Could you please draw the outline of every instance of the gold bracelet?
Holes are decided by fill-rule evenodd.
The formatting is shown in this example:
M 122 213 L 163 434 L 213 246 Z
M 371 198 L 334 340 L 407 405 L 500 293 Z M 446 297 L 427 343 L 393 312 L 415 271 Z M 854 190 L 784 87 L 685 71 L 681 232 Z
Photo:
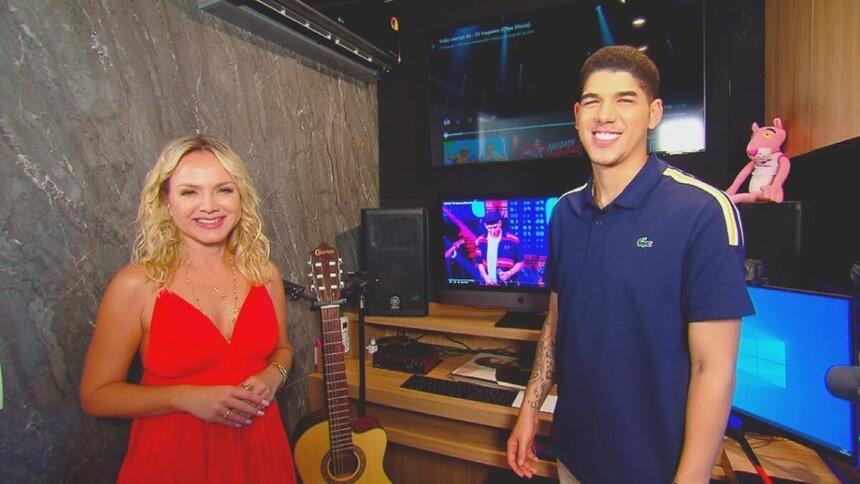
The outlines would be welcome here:
M 285 386 L 287 380 L 288 372 L 287 368 L 282 364 L 275 362 L 270 363 L 270 367 L 275 367 L 281 375 L 282 380 L 280 384 L 277 389 L 278 391 Z

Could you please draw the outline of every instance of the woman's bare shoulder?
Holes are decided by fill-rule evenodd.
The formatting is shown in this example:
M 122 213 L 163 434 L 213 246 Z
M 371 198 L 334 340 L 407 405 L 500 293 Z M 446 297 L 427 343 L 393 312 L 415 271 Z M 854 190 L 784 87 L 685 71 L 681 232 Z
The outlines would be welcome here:
M 150 280 L 147 276 L 144 266 L 138 263 L 132 263 L 120 269 L 115 275 L 107 288 L 106 295 L 115 295 L 124 299 L 128 297 L 138 298 L 152 295 L 157 291 L 157 287 L 154 281 Z
M 130 264 L 118 270 L 108 285 L 101 302 L 97 319 L 97 324 L 113 326 L 119 324 L 139 324 L 146 329 L 146 323 L 159 288 L 156 283 L 148 278 L 144 267 L 140 264 Z
M 283 287 L 282 276 L 279 268 L 273 261 L 269 260 L 266 264 L 267 273 L 265 275 L 265 279 L 262 283 L 271 291 L 282 291 Z

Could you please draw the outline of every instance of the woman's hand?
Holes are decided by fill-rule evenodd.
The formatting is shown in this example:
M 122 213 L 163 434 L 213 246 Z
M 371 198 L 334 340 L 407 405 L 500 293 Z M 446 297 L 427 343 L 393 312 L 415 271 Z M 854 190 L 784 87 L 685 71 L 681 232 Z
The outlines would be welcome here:
M 260 372 L 245 379 L 239 386 L 261 398 L 269 402 L 274 400 L 276 391 L 279 389 L 283 380 L 281 372 L 274 366 L 269 366 Z
M 186 412 L 204 421 L 238 427 L 252 424 L 252 418 L 264 415 L 263 409 L 269 405 L 270 401 L 253 392 L 240 387 L 226 386 L 187 386 L 177 397 L 177 407 Z

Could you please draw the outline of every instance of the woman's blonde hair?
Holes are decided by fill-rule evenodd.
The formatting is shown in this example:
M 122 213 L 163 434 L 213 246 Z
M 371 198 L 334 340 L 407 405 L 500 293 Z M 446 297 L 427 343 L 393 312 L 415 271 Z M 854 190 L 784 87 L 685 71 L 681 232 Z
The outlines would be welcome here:
M 232 178 L 240 195 L 241 215 L 238 223 L 228 236 L 227 247 L 230 253 L 234 254 L 238 271 L 252 284 L 261 284 L 267 282 L 270 275 L 268 263 L 270 251 L 270 242 L 263 232 L 263 224 L 259 212 L 260 201 L 244 162 L 234 151 L 218 138 L 201 134 L 177 137 L 164 146 L 155 165 L 148 173 L 141 193 L 137 219 L 139 230 L 132 253 L 132 262 L 143 264 L 148 279 L 160 286 L 164 286 L 180 265 L 180 234 L 170 215 L 166 198 L 169 187 L 169 180 L 183 157 L 190 152 L 204 150 L 213 154 Z

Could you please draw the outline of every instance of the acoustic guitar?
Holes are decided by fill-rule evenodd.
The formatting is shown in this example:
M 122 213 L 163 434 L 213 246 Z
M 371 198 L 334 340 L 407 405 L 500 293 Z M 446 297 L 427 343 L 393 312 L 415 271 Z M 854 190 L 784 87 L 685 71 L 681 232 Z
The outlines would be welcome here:
M 342 284 L 340 262 L 335 249 L 322 242 L 310 255 L 312 297 L 316 299 L 314 306 L 320 309 L 322 322 L 323 356 L 327 414 L 311 414 L 298 425 L 294 437 L 294 457 L 299 474 L 304 484 L 319 483 L 391 483 L 382 466 L 388 436 L 375 419 L 368 417 L 353 421 L 350 411 L 341 325 L 340 305 L 345 302 L 341 297 Z

